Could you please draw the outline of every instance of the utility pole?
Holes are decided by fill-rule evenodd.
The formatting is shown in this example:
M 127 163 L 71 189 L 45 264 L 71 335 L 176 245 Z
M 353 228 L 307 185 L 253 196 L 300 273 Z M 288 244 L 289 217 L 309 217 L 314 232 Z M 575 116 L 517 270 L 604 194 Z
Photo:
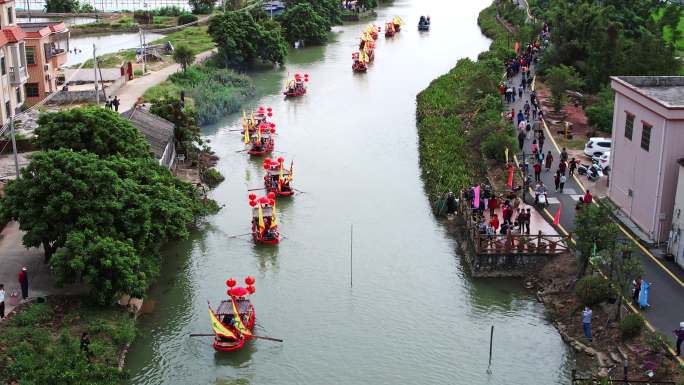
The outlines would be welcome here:
M 19 179 L 19 167 L 17 151 L 15 135 L 13 120 L 13 115 L 11 115 L 9 119 L 10 131 L 11 138 L 13 150 L 14 160 L 15 165 L 16 179 Z
M 96 47 L 94 43 L 93 45 L 93 57 L 94 81 L 95 87 L 96 101 L 96 105 L 100 106 L 99 105 L 99 94 L 97 72 Z

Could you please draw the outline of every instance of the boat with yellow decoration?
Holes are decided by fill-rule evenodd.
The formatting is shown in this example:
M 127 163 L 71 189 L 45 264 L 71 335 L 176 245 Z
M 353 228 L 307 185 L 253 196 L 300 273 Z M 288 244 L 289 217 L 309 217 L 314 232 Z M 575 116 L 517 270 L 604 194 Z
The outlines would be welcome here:
M 246 287 L 236 286 L 237 283 L 232 277 L 226 281 L 228 299 L 222 301 L 216 309 L 212 309 L 210 303 L 208 309 L 210 317 L 212 330 L 215 335 L 212 346 L 219 351 L 232 351 L 237 350 L 243 347 L 246 341 L 254 339 L 253 330 L 255 323 L 256 316 L 254 307 L 248 297 L 256 292 L 254 287 L 255 279 L 249 276 L 245 278 Z
M 290 196 L 294 195 L 294 189 L 292 188 L 293 172 L 293 162 L 290 163 L 289 169 L 285 167 L 285 160 L 283 157 L 279 157 L 274 161 L 268 157 L 264 161 L 263 166 L 266 171 L 266 175 L 264 177 L 264 182 L 265 188 L 268 192 L 272 192 L 279 196 Z
M 272 245 L 278 244 L 280 240 L 280 235 L 278 225 L 276 209 L 275 192 L 268 192 L 267 196 L 258 198 L 253 194 L 249 194 L 249 204 L 252 208 L 252 233 L 253 239 L 256 243 Z

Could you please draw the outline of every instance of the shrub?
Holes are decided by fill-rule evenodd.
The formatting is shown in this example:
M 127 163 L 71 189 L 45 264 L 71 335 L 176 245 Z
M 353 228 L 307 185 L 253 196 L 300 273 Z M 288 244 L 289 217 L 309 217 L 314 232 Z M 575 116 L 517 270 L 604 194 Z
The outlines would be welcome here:
M 197 16 L 190 13 L 182 13 L 178 18 L 177 25 L 182 25 L 197 21 L 198 17 Z
M 623 339 L 629 339 L 635 337 L 640 334 L 643 328 L 645 323 L 643 319 L 640 315 L 636 314 L 627 314 L 619 323 L 619 328 L 621 335 Z
M 205 171 L 202 177 L 203 181 L 211 188 L 218 186 L 221 182 L 225 180 L 225 178 L 220 172 L 213 168 L 210 168 Z
M 578 281 L 575 288 L 575 293 L 582 304 L 586 306 L 591 306 L 600 303 L 609 299 L 613 292 L 611 289 L 608 281 L 600 277 L 594 276 L 585 276 Z
M 43 303 L 35 303 L 29 307 L 29 308 L 17 313 L 12 319 L 12 324 L 19 326 L 30 326 L 36 324 L 44 323 L 52 318 L 52 310 L 47 304 Z
M 184 13 L 183 12 L 178 6 L 164 6 L 158 9 L 157 9 L 155 13 L 160 16 L 179 16 Z
M 505 162 L 505 148 L 508 148 L 510 154 L 517 152 L 518 146 L 513 129 L 506 128 L 502 130 L 493 132 L 488 135 L 482 143 L 481 146 L 482 151 L 487 158 Z

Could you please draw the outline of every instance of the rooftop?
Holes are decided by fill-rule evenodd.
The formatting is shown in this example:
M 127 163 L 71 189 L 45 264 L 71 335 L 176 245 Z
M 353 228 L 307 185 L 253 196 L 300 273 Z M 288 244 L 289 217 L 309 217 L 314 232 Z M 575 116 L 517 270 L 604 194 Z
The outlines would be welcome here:
M 653 100 L 667 108 L 680 108 L 684 107 L 684 76 L 617 76 L 611 78 L 615 81 Z
M 25 23 L 17 23 L 25 33 L 26 31 L 27 38 L 37 38 L 49 35 L 54 33 L 58 33 L 67 32 L 68 30 L 65 23 L 62 21 L 56 21 L 52 22 L 47 22 Z
M 138 108 L 134 108 L 120 114 L 129 120 L 144 136 L 157 159 L 161 159 L 168 143 L 174 140 L 174 125 L 173 123 L 139 107 Z

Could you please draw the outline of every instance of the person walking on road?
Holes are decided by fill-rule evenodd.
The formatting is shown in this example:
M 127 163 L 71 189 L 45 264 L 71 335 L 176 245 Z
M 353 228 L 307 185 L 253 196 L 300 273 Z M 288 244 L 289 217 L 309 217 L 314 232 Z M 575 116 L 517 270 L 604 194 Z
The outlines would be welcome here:
M 650 288 L 653 285 L 646 280 L 647 279 L 642 279 L 640 292 L 639 297 L 639 305 L 640 309 L 644 310 L 648 309 L 651 305 L 648 303 L 648 299 Z
M 561 174 L 565 175 L 567 167 L 567 164 L 565 160 L 561 159 L 561 160 L 559 163 L 559 170 L 561 173 Z
M 567 178 L 564 173 L 561 173 L 560 178 L 559 189 L 559 191 L 562 195 L 564 192 L 564 185 L 567 179 Z
M 560 178 L 561 174 L 559 169 L 556 173 L 554 178 L 555 190 L 557 192 L 559 191 L 560 183 Z
M 526 136 L 524 129 L 518 132 L 518 141 L 519 147 L 521 151 L 524 149 L 524 144 Z
M 553 156 L 551 151 L 549 150 L 546 155 L 545 160 L 545 168 L 547 172 L 550 170 L 553 160 Z
M 591 190 L 586 190 L 586 192 L 583 198 L 583 203 L 590 205 L 591 204 L 593 200 L 593 196 L 590 191 Z
M 119 101 L 118 96 L 115 96 L 113 100 L 112 101 L 112 105 L 114 109 L 115 112 L 118 112 L 120 103 L 120 99 Z
M 29 285 L 27 269 L 26 267 L 22 267 L 22 268 L 18 275 L 18 280 L 21 287 L 22 297 L 25 301 L 28 297 L 28 285 Z
M 575 172 L 577 165 L 576 159 L 574 157 L 570 160 L 569 169 L 569 176 L 573 176 Z
M 560 157 L 561 161 L 562 161 L 566 162 L 568 159 L 568 155 L 567 151 L 565 147 L 563 147 L 561 153 L 560 152 Z
M 678 357 L 681 355 L 681 345 L 683 340 L 684 342 L 684 322 L 680 322 L 679 327 L 673 331 L 676 337 L 677 337 L 676 344 L 676 353 Z
M 633 282 L 632 300 L 634 304 L 638 304 L 639 300 L 639 296 L 641 288 L 641 276 L 638 276 Z
M 535 180 L 535 182 L 537 182 L 541 181 L 540 174 L 541 176 L 541 165 L 539 162 L 535 162 L 534 167 L 533 165 Z
M 590 342 L 593 340 L 591 330 L 591 321 L 593 312 L 592 311 L 589 307 L 585 307 L 584 311 L 582 313 L 582 317 L 583 329 L 585 336 Z

